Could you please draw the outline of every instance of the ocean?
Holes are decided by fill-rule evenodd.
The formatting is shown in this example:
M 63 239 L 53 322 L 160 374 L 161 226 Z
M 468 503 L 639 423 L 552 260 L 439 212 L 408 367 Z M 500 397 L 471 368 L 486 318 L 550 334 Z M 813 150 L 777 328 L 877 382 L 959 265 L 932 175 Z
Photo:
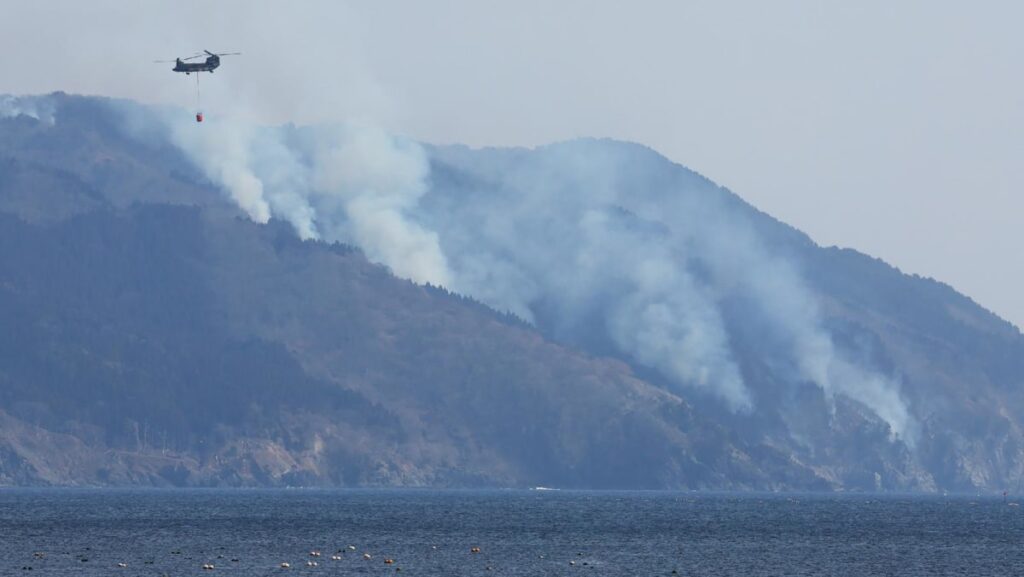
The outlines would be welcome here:
M 447 577 L 468 576 L 777 576 L 826 575 L 847 576 L 1024 575 L 1024 509 L 1000 498 L 840 495 L 713 494 L 672 492 L 356 490 L 228 490 L 0 489 L 0 575 L 134 576 L 237 575 L 253 576 L 384 575 Z

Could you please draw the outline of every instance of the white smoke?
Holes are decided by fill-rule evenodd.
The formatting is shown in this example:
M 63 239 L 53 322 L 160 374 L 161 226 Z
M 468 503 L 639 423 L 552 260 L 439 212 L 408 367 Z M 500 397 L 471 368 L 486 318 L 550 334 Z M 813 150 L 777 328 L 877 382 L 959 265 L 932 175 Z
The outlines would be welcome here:
M 840 355 L 822 321 L 815 296 L 805 285 L 791 259 L 771 252 L 736 198 L 641 147 L 603 142 L 579 142 L 549 147 L 533 154 L 511 152 L 498 169 L 479 165 L 486 156 L 455 149 L 438 150 L 441 166 L 451 164 L 479 179 L 456 198 L 438 187 L 428 197 L 426 222 L 440 232 L 442 245 L 453 267 L 455 289 L 475 296 L 497 308 L 526 313 L 523 318 L 533 319 L 541 307 L 556 333 L 584 333 L 597 317 L 616 348 L 681 385 L 713 392 L 735 411 L 751 411 L 756 401 L 737 364 L 730 329 L 723 316 L 725 300 L 741 300 L 749 304 L 745 310 L 762 329 L 765 339 L 778 344 L 797 379 L 819 385 L 830 404 L 839 393 L 861 403 L 887 423 L 894 436 L 913 446 L 917 426 L 899 392 L 899 383 L 853 364 Z
M 8 118 L 20 116 L 26 116 L 51 125 L 55 123 L 55 106 L 51 98 L 46 96 L 24 96 L 0 95 L 0 118 Z
M 317 226 L 317 212 L 309 201 L 310 177 L 309 172 L 298 153 L 279 138 L 276 131 L 264 129 L 255 135 L 255 140 L 250 144 L 253 172 L 263 184 L 264 195 L 274 215 L 291 223 L 302 240 L 319 239 L 320 235 Z
M 218 183 L 254 222 L 266 223 L 273 216 L 290 222 L 301 238 L 345 242 L 359 246 L 370 260 L 387 266 L 397 275 L 417 282 L 450 285 L 450 273 L 436 233 L 426 229 L 411 218 L 428 186 L 429 164 L 421 145 L 366 125 L 339 125 L 305 129 L 260 127 L 234 117 L 210 119 L 204 124 L 185 122 L 179 116 L 164 119 L 173 141 L 212 182 Z
M 718 293 L 686 265 L 694 248 L 686 237 L 702 234 L 694 228 L 700 216 L 689 207 L 675 206 L 665 191 L 646 190 L 641 182 L 630 183 L 628 155 L 620 157 L 607 146 L 555 146 L 529 160 L 512 157 L 496 172 L 457 157 L 449 159 L 467 173 L 481 172 L 480 189 L 470 189 L 452 200 L 440 189 L 432 193 L 425 220 L 441 233 L 442 245 L 452 264 L 455 290 L 473 295 L 496 308 L 534 319 L 539 306 L 556 333 L 578 333 L 594 317 L 616 348 L 681 385 L 695 387 L 719 396 L 735 411 L 751 411 L 754 401 L 731 351 L 729 335 L 717 301 Z
M 727 331 L 713 296 L 679 263 L 683 255 L 654 236 L 633 230 L 607 211 L 587 210 L 585 198 L 576 198 L 583 215 L 576 232 L 570 223 L 563 223 L 552 232 L 561 237 L 562 247 L 575 255 L 576 264 L 546 284 L 546 295 L 562 295 L 559 305 L 567 316 L 565 323 L 576 324 L 581 316 L 594 314 L 594 306 L 603 309 L 610 337 L 621 350 L 646 365 L 655 368 L 673 381 L 711 391 L 721 397 L 733 410 L 745 412 L 753 408 L 752 398 L 732 357 Z M 610 290 L 609 296 L 587 306 L 587 290 Z M 533 271 L 543 275 L 544 268 Z
M 217 121 L 214 126 L 204 126 L 199 123 L 169 121 L 170 134 L 175 144 L 214 182 L 222 186 L 243 211 L 255 222 L 267 223 L 271 216 L 271 207 L 265 198 L 263 181 L 253 173 L 252 150 L 257 128 L 247 123 L 228 119 Z
M 349 240 L 360 247 L 372 261 L 387 264 L 395 274 L 420 283 L 428 282 L 440 285 L 450 285 L 450 276 L 446 260 L 440 248 L 437 234 L 424 228 L 408 217 L 417 210 L 419 201 L 427 189 L 426 180 L 429 174 L 429 165 L 422 147 L 408 140 L 397 139 L 377 128 L 366 126 L 350 126 L 319 135 L 313 157 L 314 203 L 342 209 L 345 226 L 338 226 L 339 218 L 322 224 L 329 240 Z
M 729 211 L 707 220 L 715 225 L 703 235 L 708 244 L 703 252 L 716 255 L 707 262 L 721 291 L 739 293 L 758 305 L 754 311 L 769 329 L 772 340 L 783 343 L 788 350 L 800 377 L 820 387 L 834 410 L 834 395 L 842 394 L 864 405 L 889 425 L 891 433 L 913 447 L 916 441 L 917 426 L 899 392 L 899 385 L 886 377 L 860 368 L 843 358 L 823 324 L 815 295 L 806 287 L 792 261 L 769 253 L 750 226 L 743 222 L 742 216 Z M 718 246 L 717 253 L 710 246 Z
M 172 127 L 173 139 L 211 180 L 218 182 L 253 220 L 264 223 L 272 216 L 288 220 L 302 238 L 349 242 L 360 247 L 371 260 L 388 266 L 398 276 L 445 286 L 548 328 L 557 336 L 602 338 L 621 353 L 662 374 L 668 381 L 714 394 L 736 413 L 753 411 L 757 401 L 737 361 L 725 303 L 740 300 L 784 358 L 772 361 L 790 366 L 795 379 L 816 384 L 831 404 L 840 393 L 862 404 L 887 423 L 893 435 L 912 446 L 917 426 L 899 392 L 899 383 L 843 359 L 822 322 L 814 294 L 805 285 L 791 259 L 771 252 L 735 198 L 698 176 L 672 166 L 651 151 L 636 146 L 591 141 L 552 146 L 534 153 L 518 150 L 475 153 L 456 148 L 435 150 L 438 167 L 452 167 L 464 180 L 444 183 L 442 175 L 432 175 L 428 156 L 420 145 L 370 126 L 256 128 L 226 120 L 201 126 Z

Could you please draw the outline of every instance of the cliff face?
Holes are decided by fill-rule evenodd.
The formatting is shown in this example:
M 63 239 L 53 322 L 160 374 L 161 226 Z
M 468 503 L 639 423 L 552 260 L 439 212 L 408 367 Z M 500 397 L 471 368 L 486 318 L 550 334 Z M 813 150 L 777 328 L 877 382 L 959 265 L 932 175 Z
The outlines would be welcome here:
M 288 222 L 252 223 L 164 137 L 125 130 L 107 101 L 57 95 L 48 98 L 54 117 L 9 116 L 0 122 L 0 484 L 41 484 L 561 486 L 565 487 L 965 491 L 1014 489 L 1021 475 L 1024 342 L 1019 331 L 943 284 L 907 275 L 855 251 L 820 248 L 802 234 L 754 210 L 733 194 L 639 146 L 582 140 L 530 151 L 429 148 L 430 180 L 418 220 L 435 230 L 454 271 L 480 258 L 513 271 L 530 291 L 487 291 L 459 276 L 467 296 L 397 278 L 349 244 L 299 240 Z M 677 377 L 690 374 L 637 344 L 659 345 L 633 338 L 653 325 L 629 323 L 658 309 L 638 300 L 628 261 L 644 261 L 652 247 L 672 247 L 665 254 L 699 290 L 689 293 L 713 306 L 750 405 L 738 410 L 713 389 Z M 838 361 L 827 370 L 831 389 L 809 378 L 811 364 L 794 343 L 825 343 Z M 523 213 L 540 185 L 548 198 L 589 198 L 607 187 L 623 191 L 585 209 L 553 201 Z M 647 212 L 637 198 L 654 205 L 705 211 L 692 220 Z M 669 286 L 662 297 L 690 315 L 681 291 Z M 785 321 L 814 301 L 814 324 Z M 617 235 L 590 245 L 593 222 Z M 583 177 L 592 166 L 613 166 L 614 176 Z M 509 279 L 487 269 L 497 289 L 513 287 Z M 680 236 L 677 229 L 695 230 L 716 218 L 708 233 Z M 626 250 L 612 267 L 594 258 Z M 499 235 L 502 225 L 520 236 L 513 245 Z M 588 261 L 625 272 L 586 269 Z

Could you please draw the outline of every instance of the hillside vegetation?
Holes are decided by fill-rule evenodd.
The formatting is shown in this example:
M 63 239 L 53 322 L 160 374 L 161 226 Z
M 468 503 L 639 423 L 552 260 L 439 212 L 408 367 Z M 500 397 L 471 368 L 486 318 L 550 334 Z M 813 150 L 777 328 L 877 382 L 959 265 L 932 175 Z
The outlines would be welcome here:
M 614 286 L 592 286 L 594 295 L 566 300 L 554 291 L 529 301 L 530 319 L 488 297 L 400 279 L 353 244 L 299 238 L 289 221 L 252 222 L 170 142 L 123 129 L 110 101 L 57 94 L 48 97 L 54 118 L 0 117 L 0 484 L 239 486 L 522 486 L 794 490 L 997 491 L 1017 486 L 1022 473 L 1024 340 L 1017 329 L 941 283 L 908 275 L 852 250 L 823 248 L 698 175 L 641 147 L 606 141 L 579 141 L 531 150 L 472 150 L 459 147 L 428 148 L 431 176 L 422 219 L 435 225 L 460 216 L 482 194 L 528 195 L 537 174 L 556 194 L 571 194 L 581 165 L 553 164 L 567 155 L 644 170 L 628 186 L 710 198 L 749 224 L 763 254 L 788 259 L 819 307 L 823 329 L 856 370 L 896 383 L 915 429 L 900 439 L 864 398 L 839 392 L 832 397 L 781 362 L 783 345 L 760 287 L 715 297 L 736 365 L 753 400 L 752 410 L 733 410 L 705 388 L 683 386 L 609 327 Z M 645 239 L 670 238 L 643 213 L 619 207 L 606 222 Z M 686 265 L 698 279 L 721 284 L 716 252 L 703 252 Z M 462 240 L 453 220 L 441 228 L 440 245 L 452 255 Z M 572 317 L 565 312 L 565 302 L 581 303 Z

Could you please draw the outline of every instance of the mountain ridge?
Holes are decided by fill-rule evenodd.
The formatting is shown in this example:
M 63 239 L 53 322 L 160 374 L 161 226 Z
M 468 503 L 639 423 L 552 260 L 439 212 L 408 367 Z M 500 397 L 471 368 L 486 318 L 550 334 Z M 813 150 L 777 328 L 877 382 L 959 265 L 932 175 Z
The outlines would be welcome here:
M 586 203 L 547 206 L 556 228 L 533 228 L 540 238 L 559 227 L 597 223 L 621 236 L 571 258 L 591 258 L 602 249 L 666 247 L 681 226 L 637 205 L 624 207 L 604 190 L 636 191 L 622 197 L 673 201 L 707 218 L 722 218 L 724 233 L 680 237 L 685 273 L 712 293 L 738 370 L 755 403 L 750 412 L 728 410 L 710 389 L 683 385 L 610 333 L 617 320 L 607 309 L 629 277 L 598 275 L 600 294 L 586 295 L 574 316 L 565 316 L 563 296 L 551 292 L 474 296 L 396 278 L 352 244 L 298 239 L 288 217 L 253 224 L 167 136 L 161 125 L 126 128 L 151 114 L 136 104 L 52 94 L 53 123 L 20 115 L 0 118 L 0 310 L 7 338 L 0 350 L 0 484 L 30 484 L 534 486 L 791 490 L 1000 491 L 1021 477 L 1024 339 L 1016 328 L 941 282 L 913 276 L 853 250 L 818 246 L 808 236 L 749 205 L 736 194 L 640 145 L 593 139 L 511 151 L 450 146 L 424 146 L 429 168 L 421 209 L 409 221 L 439 233 L 440 246 L 454 268 L 475 261 L 460 243 L 477 238 L 516 274 L 533 282 L 561 282 L 495 236 L 443 216 L 452 210 L 485 216 L 495 207 L 529 228 L 539 224 L 506 200 L 532 202 L 534 187 Z M 771 304 L 791 289 L 811 294 L 822 312 L 817 334 L 827 334 L 845 364 L 860 372 L 845 382 L 893 381 L 920 434 L 910 448 L 871 407 L 842 391 L 829 393 L 787 363 L 789 342 Z M 531 295 L 525 320 L 500 303 Z M 762 277 L 781 274 L 782 292 L 764 292 Z M 721 253 L 760 268 L 741 276 Z M 606 195 L 605 205 L 575 194 L 580 185 Z M 736 238 L 753 243 L 739 252 L 715 252 Z M 852 394 L 889 394 L 885 384 Z M 153 442 L 171 436 L 171 447 Z

